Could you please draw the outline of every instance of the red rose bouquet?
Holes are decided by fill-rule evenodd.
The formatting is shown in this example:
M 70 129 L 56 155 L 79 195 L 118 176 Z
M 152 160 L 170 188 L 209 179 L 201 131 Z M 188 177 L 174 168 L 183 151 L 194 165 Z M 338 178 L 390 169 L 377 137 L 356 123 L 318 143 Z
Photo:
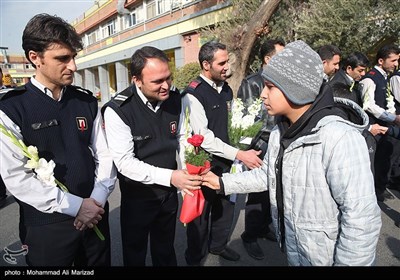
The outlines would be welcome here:
M 199 175 L 207 172 L 210 168 L 211 164 L 210 165 L 211 156 L 205 151 L 200 147 L 204 139 L 203 135 L 196 134 L 186 140 L 193 146 L 189 146 L 185 151 L 185 158 L 186 166 L 188 173 L 193 174 L 197 174 Z M 197 217 L 201 215 L 204 207 L 204 197 L 201 189 L 192 191 L 195 196 L 185 195 L 184 197 L 180 217 L 180 221 L 185 224 L 190 222 Z

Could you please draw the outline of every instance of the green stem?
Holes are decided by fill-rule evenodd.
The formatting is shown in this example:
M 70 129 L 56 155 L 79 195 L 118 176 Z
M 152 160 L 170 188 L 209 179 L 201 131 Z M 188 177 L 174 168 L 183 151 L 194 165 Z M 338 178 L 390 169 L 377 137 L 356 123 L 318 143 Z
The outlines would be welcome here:
M 62 183 L 56 179 L 55 180 L 56 184 L 60 187 L 61 190 L 68 193 L 69 191 L 67 187 Z
M 98 225 L 94 225 L 94 228 L 93 228 L 96 234 L 102 242 L 103 240 L 104 242 L 105 238 L 104 236 L 101 232 L 97 226 Z M 56 184 L 60 187 L 61 191 L 62 189 L 63 191 L 68 193 L 69 191 L 67 187 L 62 183 L 56 179 L 55 180 Z
M 104 242 L 105 238 L 97 226 L 98 225 L 94 225 L 94 228 L 93 228 L 96 234 L 102 242 L 103 240 Z

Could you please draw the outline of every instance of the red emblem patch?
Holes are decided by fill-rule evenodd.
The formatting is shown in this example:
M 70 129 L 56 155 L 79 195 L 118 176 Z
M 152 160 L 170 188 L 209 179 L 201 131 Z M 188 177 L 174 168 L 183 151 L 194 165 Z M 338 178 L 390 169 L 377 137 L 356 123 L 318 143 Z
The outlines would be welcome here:
M 170 130 L 171 134 L 176 134 L 177 130 L 177 123 L 178 122 L 174 121 L 170 123 Z
M 78 129 L 83 132 L 83 131 L 88 129 L 88 126 L 87 121 L 85 117 L 77 117 L 76 120 Z

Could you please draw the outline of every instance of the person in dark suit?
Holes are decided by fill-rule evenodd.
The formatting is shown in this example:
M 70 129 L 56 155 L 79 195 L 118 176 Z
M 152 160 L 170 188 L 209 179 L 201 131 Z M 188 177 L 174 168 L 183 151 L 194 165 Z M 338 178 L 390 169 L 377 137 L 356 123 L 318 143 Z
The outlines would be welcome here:
M 350 54 L 347 58 L 342 61 L 342 65 L 340 70 L 333 76 L 329 83 L 333 88 L 337 84 L 343 84 L 347 86 L 348 90 L 348 95 L 345 97 L 355 102 L 360 106 L 362 106 L 361 89 L 359 83 L 361 79 L 366 73 L 366 69 L 369 65 L 369 61 L 367 57 L 363 53 L 359 52 L 355 52 Z

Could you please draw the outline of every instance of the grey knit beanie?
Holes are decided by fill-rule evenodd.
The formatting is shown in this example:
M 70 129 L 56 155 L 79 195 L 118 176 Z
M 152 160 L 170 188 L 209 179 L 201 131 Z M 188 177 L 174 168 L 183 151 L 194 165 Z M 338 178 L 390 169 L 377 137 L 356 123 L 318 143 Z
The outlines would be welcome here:
M 294 104 L 301 105 L 312 103 L 318 94 L 323 81 L 323 65 L 319 55 L 309 46 L 304 42 L 300 40 L 287 44 L 283 50 L 272 57 L 270 61 L 264 69 L 261 76 L 266 80 L 272 83 L 281 90 L 288 99 Z

